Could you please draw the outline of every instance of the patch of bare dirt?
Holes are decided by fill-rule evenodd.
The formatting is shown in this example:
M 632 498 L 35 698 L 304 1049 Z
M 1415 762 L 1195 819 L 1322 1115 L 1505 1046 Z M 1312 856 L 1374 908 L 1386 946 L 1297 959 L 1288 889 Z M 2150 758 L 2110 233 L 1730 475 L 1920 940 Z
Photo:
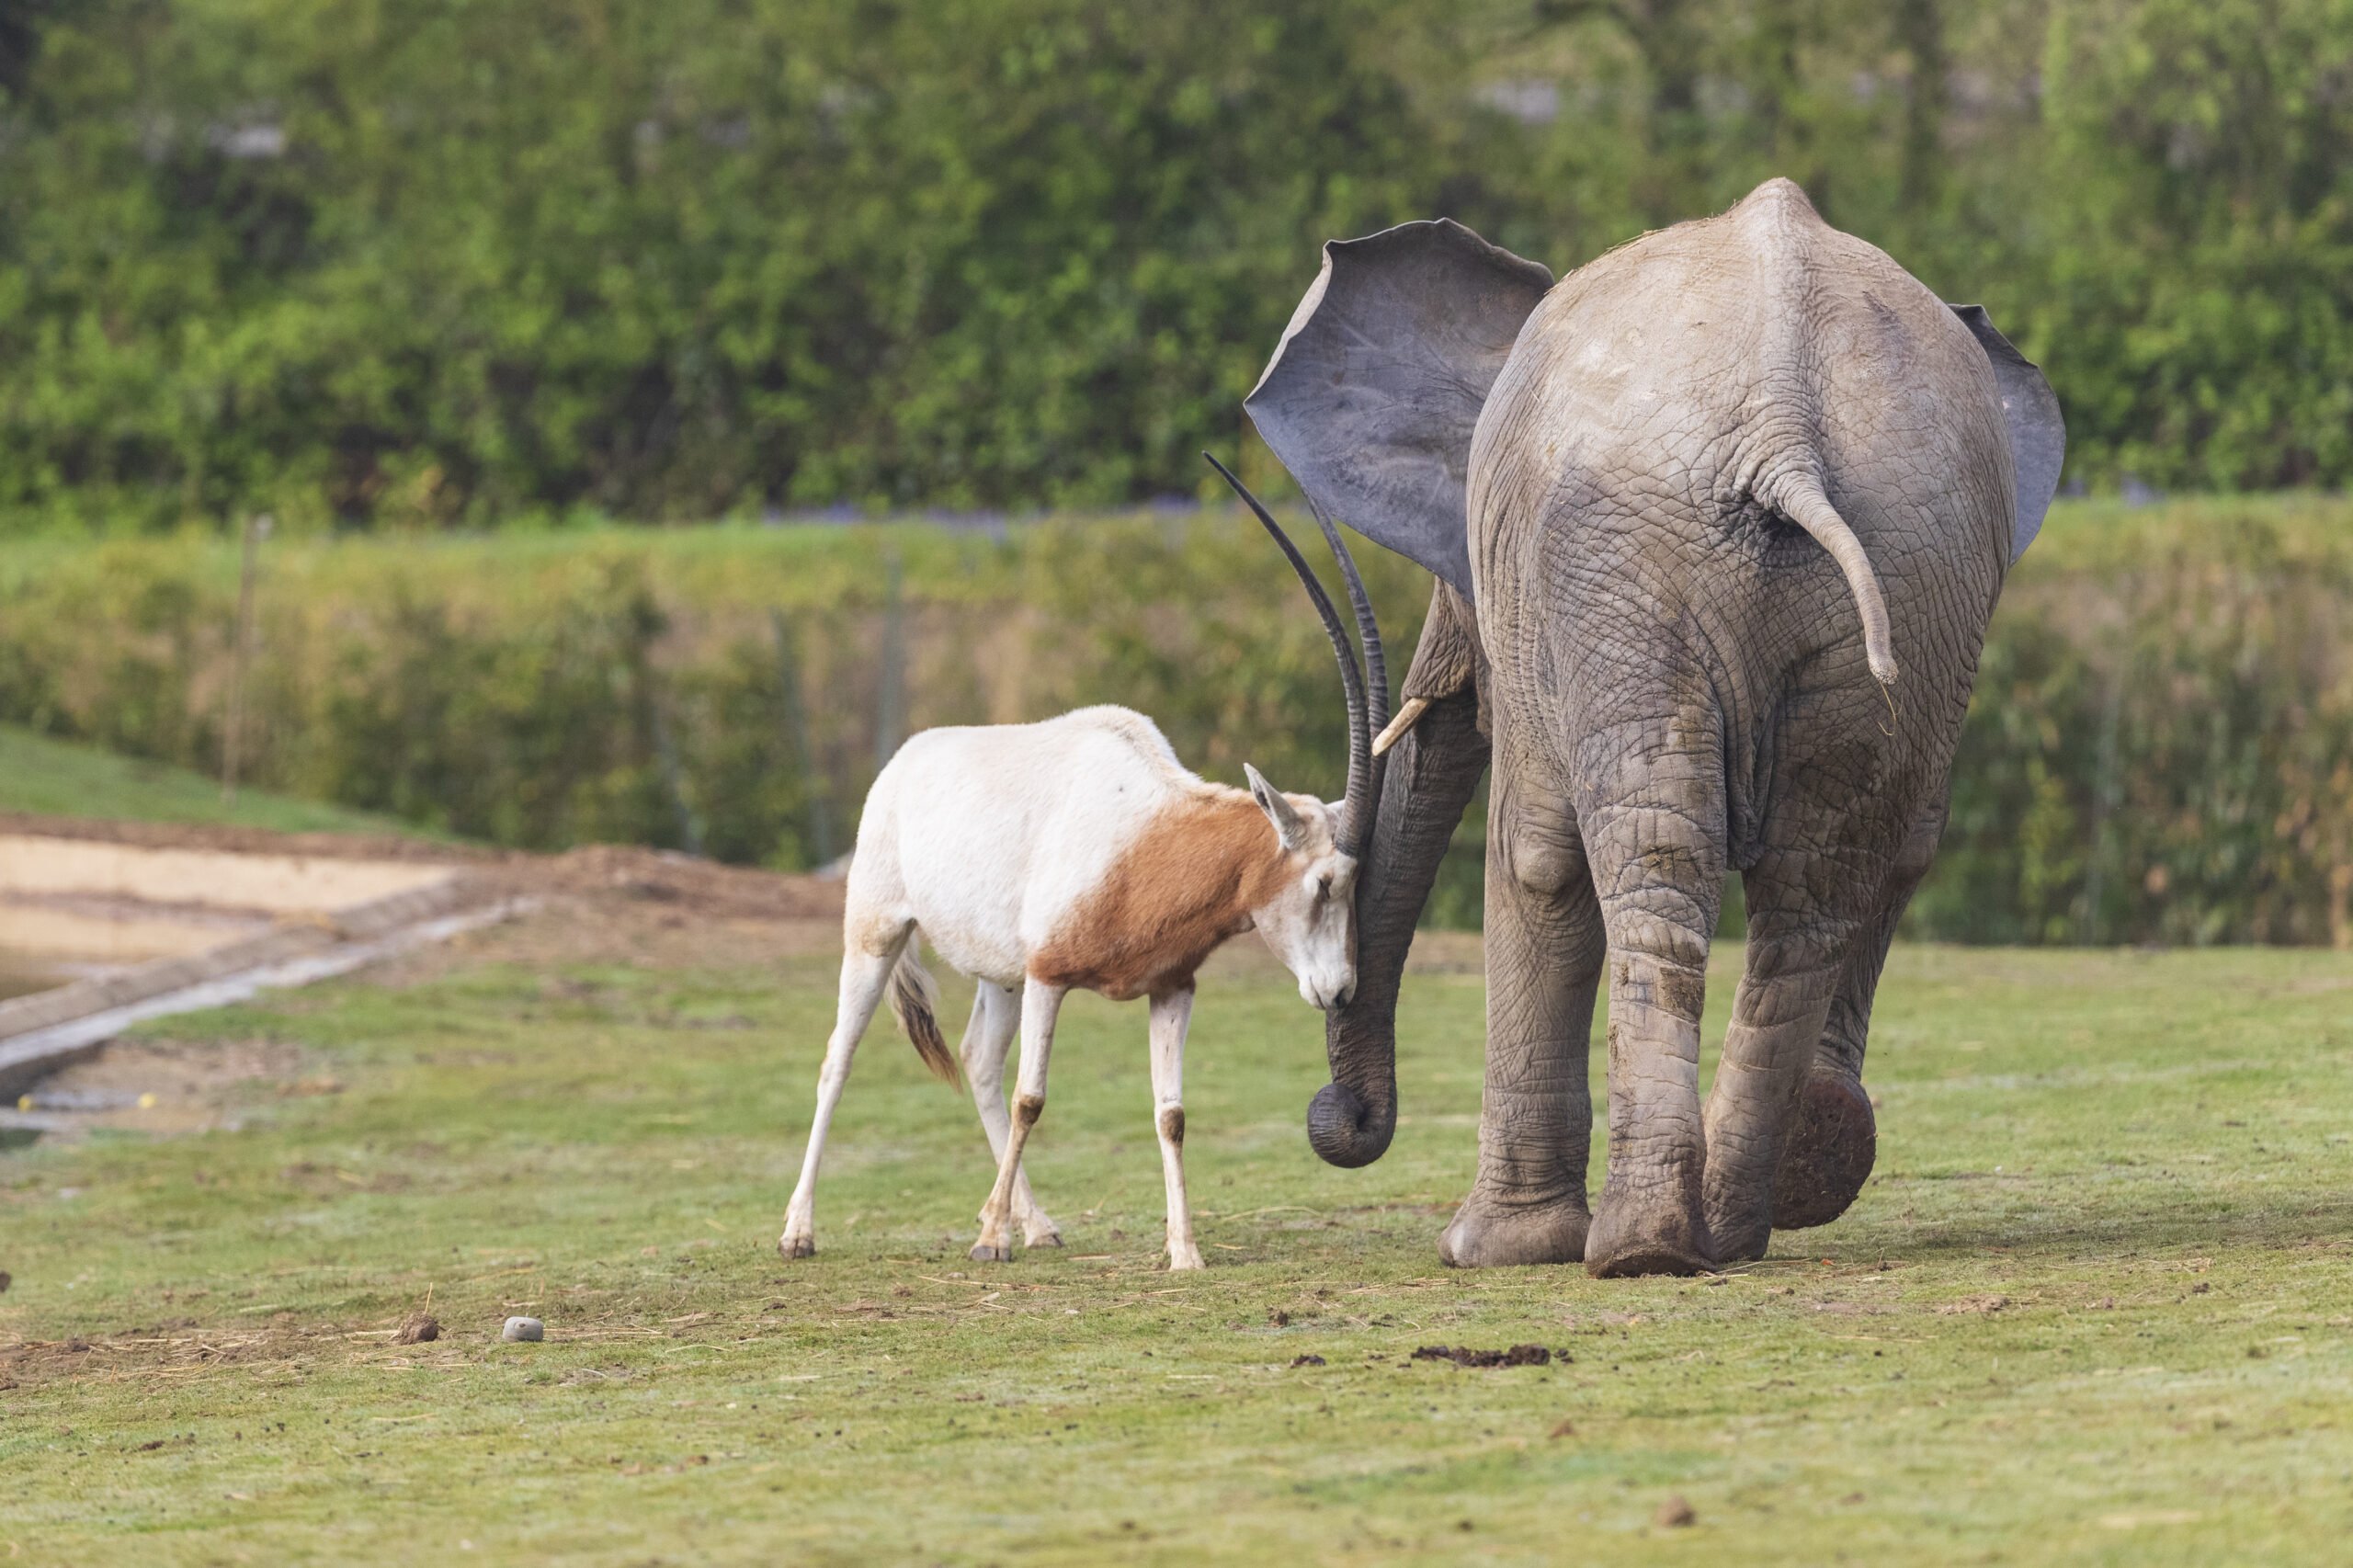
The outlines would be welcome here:
M 707 915 L 772 920 L 839 918 L 839 885 L 812 878 L 733 867 L 674 852 L 626 846 L 591 846 L 551 857 L 472 845 L 438 843 L 389 835 L 275 832 L 239 826 L 129 822 L 0 812 L 0 832 L 166 848 L 465 866 L 517 892 L 568 893 L 667 905 Z
M 120 894 L 98 892 L 58 892 L 54 893 L 11 893 L 0 901 L 12 906 L 80 916 L 92 920 L 125 921 L 142 919 L 161 919 L 194 926 L 211 927 L 227 937 L 267 928 L 271 921 L 269 912 L 215 903 L 201 903 L 136 898 Z
M 843 889 L 838 881 L 718 864 L 669 851 L 598 845 L 548 858 L 513 857 L 489 875 L 501 896 L 533 898 L 540 906 L 524 917 L 473 931 L 369 971 L 379 983 L 413 985 L 476 962 L 547 969 L 583 963 L 620 963 L 662 970 L 767 963 L 782 957 L 839 951 Z
M 163 1389 L 229 1368 L 266 1364 L 348 1363 L 364 1359 L 381 1365 L 414 1365 L 429 1355 L 437 1365 L 449 1365 L 454 1353 L 440 1324 L 408 1339 L 417 1316 L 397 1325 L 359 1327 L 298 1321 L 292 1312 L 282 1312 L 264 1324 L 205 1324 L 188 1317 L 112 1334 L 74 1335 L 63 1339 L 0 1341 L 0 1391 L 62 1379 L 132 1381 Z
M 1464 1368 L 1482 1369 L 1549 1365 L 1554 1353 L 1547 1347 L 1523 1343 L 1505 1349 L 1478 1349 L 1468 1346 L 1424 1346 L 1412 1352 L 1415 1360 L 1444 1360 Z
M 338 1335 L 332 1331 L 307 1330 L 274 1324 L 256 1328 L 198 1327 L 188 1319 L 119 1334 L 0 1343 L 0 1390 L 62 1378 L 140 1379 L 188 1377 L 226 1366 L 288 1359 Z
M 838 945 L 843 894 L 840 882 L 722 864 L 676 853 L 636 846 L 596 846 L 552 856 L 381 835 L 320 833 L 283 834 L 246 827 L 120 822 L 0 812 L 0 831 L 150 846 L 464 866 L 494 897 L 534 899 L 541 907 L 524 919 L 472 933 L 454 944 L 420 950 L 372 971 L 381 979 L 397 984 L 431 978 L 468 960 L 555 965 L 570 962 L 628 961 L 663 969 L 767 961 L 783 955 L 831 950 Z
M 121 822 L 0 812 L 0 830 L 159 847 L 449 864 L 467 868 L 494 896 L 539 900 L 536 913 L 394 960 L 369 971 L 382 983 L 411 984 L 480 960 L 534 965 L 614 961 L 666 969 L 770 961 L 779 957 L 834 951 L 838 948 L 843 891 L 840 881 L 725 865 L 669 851 L 626 846 L 592 846 L 552 856 L 382 835 L 317 833 L 285 834 L 247 827 Z M 1415 972 L 1476 974 L 1483 966 L 1483 942 L 1476 933 L 1423 932 L 1415 939 L 1407 968 Z M 1277 965 L 1261 940 L 1246 936 L 1228 944 L 1217 960 L 1233 971 L 1253 972 Z
M 366 975 L 375 983 L 397 986 L 423 983 L 476 964 L 503 964 L 541 971 L 578 964 L 626 964 L 657 971 L 765 964 L 784 957 L 839 953 L 840 915 L 817 920 L 771 921 L 707 917 L 676 906 L 638 904 L 620 899 L 559 893 L 519 918 L 474 930 L 370 967 Z
M 191 1042 L 162 1037 L 111 1040 L 92 1055 L 42 1079 L 30 1090 L 22 1108 L 44 1118 L 46 1135 L 72 1140 L 97 1128 L 170 1135 L 235 1127 L 242 1114 L 264 1100 L 340 1092 L 341 1083 L 316 1069 L 301 1047 L 269 1039 Z
M 0 811 L 0 834 L 25 834 L 128 845 L 141 847 L 209 850 L 479 866 L 524 858 L 509 851 L 475 846 L 438 843 L 395 835 L 324 833 L 285 833 L 243 826 L 161 823 L 51 816 Z
M 722 864 L 671 852 L 625 846 L 597 846 L 576 849 L 536 863 L 531 879 L 538 887 L 634 903 L 671 907 L 699 916 L 774 921 L 827 920 L 838 923 L 842 910 L 841 884 L 805 875 L 790 875 Z

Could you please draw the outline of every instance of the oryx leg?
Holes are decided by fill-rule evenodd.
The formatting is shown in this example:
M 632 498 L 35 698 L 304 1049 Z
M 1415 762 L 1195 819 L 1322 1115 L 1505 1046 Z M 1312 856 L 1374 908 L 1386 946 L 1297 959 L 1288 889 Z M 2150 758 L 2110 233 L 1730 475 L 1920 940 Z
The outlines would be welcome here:
M 984 980 L 979 982 L 972 1017 L 961 1048 L 961 1058 L 994 1160 L 1002 1162 L 1009 1136 L 1009 1121 L 1003 1084 L 1005 1064 L 1021 1021 L 1020 993 Z M 1013 1188 L 1013 1214 L 1021 1225 L 1025 1246 L 1060 1246 L 1063 1241 L 1058 1229 L 1036 1201 L 1025 1171 L 1016 1169 Z
M 1151 998 L 1150 1006 L 1150 1059 L 1157 1135 L 1163 1162 L 1166 1200 L 1166 1241 L 1171 1270 L 1197 1269 L 1205 1266 L 1192 1230 L 1182 1157 L 1186 1121 L 1182 1091 L 1183 1053 L 1195 991 L 1189 986 Z
M 1031 978 L 1026 982 L 1020 1007 L 1019 1029 L 1021 1047 L 1015 1097 L 1006 1147 L 1000 1155 L 996 1181 L 982 1210 L 980 1236 L 970 1256 L 975 1261 L 1005 1261 L 1010 1257 L 1010 1218 L 1013 1188 L 1020 1168 L 1023 1148 L 1044 1108 L 1048 1062 L 1063 989 Z
M 813 1193 L 825 1140 L 859 1042 L 885 993 L 893 970 L 914 926 L 908 922 L 881 938 L 881 951 L 853 940 L 845 952 L 840 977 L 836 1019 L 818 1081 L 817 1101 L 801 1174 L 790 1201 L 779 1251 L 788 1259 L 809 1256 L 815 1251 L 813 1231 Z

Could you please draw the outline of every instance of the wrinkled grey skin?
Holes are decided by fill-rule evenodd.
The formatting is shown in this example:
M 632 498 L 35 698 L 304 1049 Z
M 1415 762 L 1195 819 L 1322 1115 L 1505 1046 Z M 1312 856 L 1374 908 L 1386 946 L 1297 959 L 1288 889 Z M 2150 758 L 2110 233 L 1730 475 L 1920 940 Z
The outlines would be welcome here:
M 1872 998 L 1893 926 L 1931 858 L 1947 811 L 1948 774 L 1989 614 L 2054 488 L 2064 434 L 2046 385 L 1976 311 L 1949 309 L 1877 249 L 1824 225 L 1794 185 L 1774 180 L 1723 215 L 1644 236 L 1541 292 L 1542 271 L 1450 224 L 1420 224 L 1336 247 L 1248 406 L 1310 495 L 1442 578 L 1404 695 L 1431 705 L 1390 755 L 1375 831 L 1358 879 L 1358 992 L 1327 1024 L 1332 1081 L 1310 1109 L 1311 1140 L 1327 1161 L 1360 1165 L 1384 1151 L 1395 1122 L 1394 1007 L 1404 953 L 1448 837 L 1492 759 L 1486 909 L 1488 1038 L 1477 1182 L 1439 1244 L 1454 1266 L 1580 1261 L 1597 1276 L 1689 1272 L 1763 1255 L 1772 1228 L 1823 1223 L 1845 1210 L 1870 1170 L 1875 1130 L 1860 1075 Z M 1743 875 L 1750 937 L 1722 1065 L 1703 1108 L 1697 1076 L 1705 966 L 1727 870 Z M 1587 1033 L 1602 983 L 1609 984 L 1608 1179 L 1588 1208 Z M 1867 555 L 1877 584 L 1857 585 L 1789 515 L 1805 494 L 1825 498 Z M 1882 592 L 1897 680 L 1884 689 L 1867 666 L 1858 607 Z

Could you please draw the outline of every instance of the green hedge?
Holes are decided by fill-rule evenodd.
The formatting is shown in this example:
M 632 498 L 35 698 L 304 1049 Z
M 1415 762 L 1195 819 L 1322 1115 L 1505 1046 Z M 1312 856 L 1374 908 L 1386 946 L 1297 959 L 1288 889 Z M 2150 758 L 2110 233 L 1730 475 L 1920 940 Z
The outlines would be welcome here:
M 728 859 L 796 869 L 844 851 L 878 753 L 912 727 L 1033 718 L 1087 701 L 1119 701 L 1153 714 L 1191 766 L 1233 782 L 1249 759 L 1286 787 L 1338 791 L 1346 745 L 1336 678 L 1320 631 L 1265 540 L 1238 512 L 1063 518 L 991 533 L 915 525 L 290 541 L 265 552 L 246 778 L 256 784 L 501 843 L 541 849 L 599 839 L 696 846 Z M 1956 772 L 1952 824 L 1911 920 L 1915 936 L 1995 942 L 2353 942 L 2353 504 L 2278 497 L 2141 509 L 2063 502 L 2011 583 L 1993 627 Z M 189 536 L 154 541 L 28 542 L 0 566 L 0 718 L 129 754 L 218 769 L 238 569 L 230 546 Z M 1362 552 L 1401 668 L 1427 600 L 1427 577 L 1385 551 Z M 1468 925 L 1479 915 L 1479 812 L 1450 858 L 1432 919 Z
M 270 508 L 290 528 L 486 526 L 529 514 L 696 521 L 776 506 L 1102 506 L 1198 491 L 1199 446 L 1233 440 L 1240 402 L 1331 239 L 1445 213 L 1563 271 L 1649 228 L 1721 210 L 1769 175 L 1796 177 L 1833 222 L 1883 246 L 1949 299 L 1979 300 L 2051 376 L 2069 416 L 2072 479 L 2205 490 L 2342 484 L 2353 478 L 2353 21 L 2347 0 L 11 0 L 0 18 L 0 531 L 156 529 Z
M 1952 817 L 1936 870 L 1916 902 L 1911 925 L 1920 933 L 1972 942 L 2353 943 L 2353 510 L 2343 504 L 2178 504 L 2139 524 L 2123 517 L 2054 514 L 2053 525 L 2093 524 L 2061 561 L 2023 562 L 1993 624 L 1956 767 Z

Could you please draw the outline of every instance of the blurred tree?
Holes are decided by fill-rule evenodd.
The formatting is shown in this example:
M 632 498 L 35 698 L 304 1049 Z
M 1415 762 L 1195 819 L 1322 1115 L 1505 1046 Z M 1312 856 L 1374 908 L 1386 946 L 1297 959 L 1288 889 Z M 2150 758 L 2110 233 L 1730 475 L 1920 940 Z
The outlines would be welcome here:
M 1224 0 L 1124 6 L 1052 0 L 8 0 L 0 23 L 0 527 L 163 527 L 269 507 L 291 524 L 430 528 L 595 511 L 651 520 L 806 505 L 1006 506 L 1128 501 L 1196 490 L 1196 448 L 1233 440 L 1239 403 L 1327 239 L 1443 210 L 1562 270 L 1647 228 L 1722 208 L 1770 174 L 1797 177 L 1832 221 L 1885 245 L 1949 298 L 1979 298 L 2051 372 L 2072 418 L 2072 473 L 2090 483 L 2226 487 L 2344 483 L 2353 453 L 2353 0 L 1315 0 L 1273 8 Z
M 1949 97 L 1948 67 L 1942 12 L 1938 0 L 1895 0 L 1892 7 L 1893 32 L 1905 61 L 1904 119 L 1901 145 L 1901 200 L 1909 212 L 1932 206 L 1945 181 L 1944 118 Z

